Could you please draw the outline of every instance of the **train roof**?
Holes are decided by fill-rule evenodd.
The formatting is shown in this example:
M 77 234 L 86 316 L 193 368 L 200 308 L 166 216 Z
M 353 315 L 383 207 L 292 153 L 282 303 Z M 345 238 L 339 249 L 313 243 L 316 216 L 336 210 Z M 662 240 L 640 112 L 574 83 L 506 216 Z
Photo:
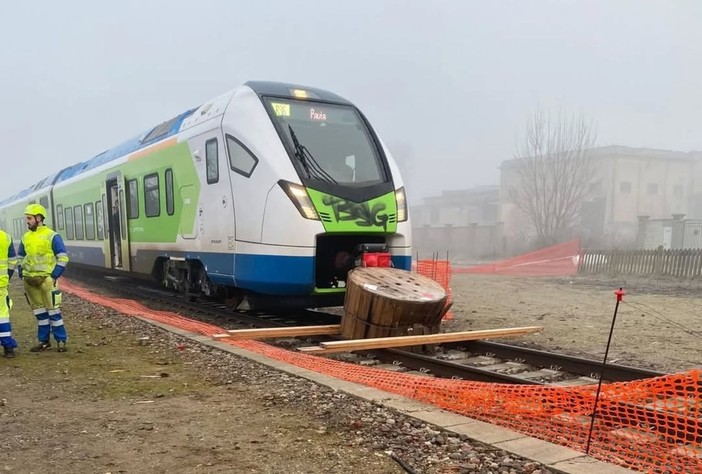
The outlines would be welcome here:
M 260 96 L 267 95 L 287 97 L 294 97 L 293 91 L 300 90 L 309 93 L 313 97 L 324 101 L 340 103 L 348 105 L 352 105 L 350 101 L 336 94 L 325 90 L 307 86 L 289 83 L 262 81 L 249 81 L 244 84 Z
M 132 138 L 113 148 L 107 150 L 86 161 L 70 167 L 62 171 L 55 182 L 57 184 L 66 180 L 141 149 L 178 133 L 184 120 L 192 114 L 198 108 L 192 108 L 160 124 L 146 132 Z
M 44 188 L 63 182 L 83 173 L 117 159 L 172 136 L 179 132 L 184 121 L 196 111 L 200 106 L 190 109 L 156 126 L 145 132 L 99 154 L 85 161 L 70 166 L 48 176 L 42 180 L 10 197 L 0 201 L 0 205 L 20 199 Z M 267 95 L 292 97 L 295 90 L 303 90 L 309 92 L 310 96 L 321 100 L 352 105 L 349 101 L 331 92 L 322 89 L 289 83 L 262 81 L 248 81 L 243 85 L 250 88 L 259 96 Z

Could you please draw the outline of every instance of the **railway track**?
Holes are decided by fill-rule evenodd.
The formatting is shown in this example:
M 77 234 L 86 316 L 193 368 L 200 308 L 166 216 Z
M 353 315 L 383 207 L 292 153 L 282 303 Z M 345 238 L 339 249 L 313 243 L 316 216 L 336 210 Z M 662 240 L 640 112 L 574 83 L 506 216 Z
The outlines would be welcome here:
M 93 290 L 112 297 L 132 299 L 140 302 L 155 309 L 175 312 L 190 318 L 219 325 L 228 329 L 271 328 L 289 326 L 334 324 L 339 322 L 339 316 L 312 310 L 293 311 L 285 312 L 237 311 L 223 302 L 205 299 L 193 300 L 161 287 L 158 283 L 124 276 L 107 275 L 98 271 L 81 268 L 72 272 L 71 279 L 89 286 Z
M 480 341 L 471 341 L 463 343 L 450 343 L 436 346 L 433 350 L 423 353 L 394 349 L 376 350 L 337 354 L 330 357 L 377 367 L 386 370 L 410 372 L 430 376 L 500 383 L 567 386 L 597 384 L 602 362 L 593 360 L 500 343 Z M 205 300 L 191 301 L 172 292 L 161 288 L 155 283 L 123 277 L 106 276 L 95 271 L 82 271 L 73 276 L 99 290 L 120 297 L 135 299 L 159 309 L 177 312 L 191 318 L 219 325 L 228 330 L 293 326 L 338 324 L 341 316 L 311 309 L 274 313 L 237 311 L 221 302 Z M 665 375 L 661 372 L 608 363 L 603 374 L 603 381 L 628 381 Z M 303 345 L 323 340 L 325 335 L 292 342 L 287 337 L 284 343 L 287 348 Z
M 340 356 L 348 361 L 365 360 L 364 364 L 395 371 L 399 370 L 431 376 L 497 383 L 567 386 L 598 384 L 602 362 L 498 343 L 478 342 L 464 347 L 452 348 L 443 345 L 433 355 L 419 354 L 401 350 L 389 349 L 378 351 L 365 351 L 355 356 Z M 666 373 L 614 364 L 608 364 L 604 372 L 603 382 L 628 381 L 664 375 Z M 375 363 L 369 363 L 366 359 L 371 359 Z

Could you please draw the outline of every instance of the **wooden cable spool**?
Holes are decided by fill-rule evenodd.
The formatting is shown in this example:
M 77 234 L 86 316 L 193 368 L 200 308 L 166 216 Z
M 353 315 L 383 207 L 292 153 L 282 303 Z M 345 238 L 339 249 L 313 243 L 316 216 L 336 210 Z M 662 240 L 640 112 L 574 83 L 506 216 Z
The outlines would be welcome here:
M 415 325 L 422 325 L 428 329 L 422 333 L 431 333 L 438 332 L 438 328 L 446 309 L 446 292 L 437 282 L 421 275 L 400 269 L 379 267 L 357 267 L 348 274 L 343 316 L 341 322 L 341 334 L 347 339 L 358 339 L 405 335 Z

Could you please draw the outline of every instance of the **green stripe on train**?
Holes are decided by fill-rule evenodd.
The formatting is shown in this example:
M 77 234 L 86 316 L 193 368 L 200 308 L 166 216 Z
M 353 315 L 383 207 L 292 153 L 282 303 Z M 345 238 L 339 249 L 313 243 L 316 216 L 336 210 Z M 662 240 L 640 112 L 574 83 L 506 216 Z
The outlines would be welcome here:
M 307 187 L 308 193 L 318 213 L 327 232 L 352 233 L 394 233 L 397 229 L 397 206 L 394 192 L 366 201 L 358 203 L 333 196 Z
M 182 142 L 154 152 L 135 160 L 126 162 L 99 173 L 54 190 L 54 201 L 56 205 L 61 205 L 65 208 L 100 201 L 104 192 L 107 177 L 119 170 L 127 181 L 137 178 L 138 186 L 138 218 L 128 220 L 130 242 L 175 242 L 180 233 L 189 234 L 193 231 L 197 213 L 197 207 L 200 194 L 200 183 L 187 142 Z M 145 217 L 144 176 L 158 172 L 159 180 L 159 200 L 160 214 L 156 217 Z M 174 190 L 174 198 L 173 215 L 167 215 L 165 171 L 169 168 L 173 170 Z M 66 230 L 60 230 L 64 237 Z

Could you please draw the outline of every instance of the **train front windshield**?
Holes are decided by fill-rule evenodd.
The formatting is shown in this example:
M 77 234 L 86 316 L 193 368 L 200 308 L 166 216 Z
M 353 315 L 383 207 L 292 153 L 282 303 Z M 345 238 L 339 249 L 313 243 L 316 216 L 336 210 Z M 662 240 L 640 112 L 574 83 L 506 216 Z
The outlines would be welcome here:
M 270 98 L 266 98 L 265 102 L 282 137 L 288 144 L 293 156 L 305 178 L 333 184 L 340 184 L 352 186 L 367 186 L 388 181 L 383 168 L 379 154 L 368 129 L 356 109 L 350 106 L 311 102 L 313 101 Z

